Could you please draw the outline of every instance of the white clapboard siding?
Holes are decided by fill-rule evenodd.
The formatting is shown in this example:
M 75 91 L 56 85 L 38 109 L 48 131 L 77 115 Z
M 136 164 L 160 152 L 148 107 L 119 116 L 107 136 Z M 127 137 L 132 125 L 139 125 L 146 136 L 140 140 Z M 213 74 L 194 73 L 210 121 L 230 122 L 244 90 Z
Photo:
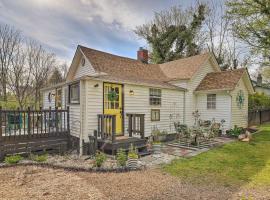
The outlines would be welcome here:
M 244 128 L 248 126 L 248 91 L 244 83 L 243 79 L 242 77 L 234 90 L 233 90 L 231 94 L 232 98 L 232 126 L 236 125 L 240 127 L 244 127 Z M 240 109 L 237 104 L 236 98 L 239 91 L 240 90 L 242 90 L 244 94 L 244 103 L 243 108 Z
M 82 66 L 81 61 L 82 57 L 81 57 L 79 62 L 78 67 L 75 73 L 74 78 L 75 79 L 88 75 L 92 75 L 95 74 L 95 71 L 91 64 L 88 60 L 83 54 L 82 56 L 83 56 L 85 60 L 85 64 L 86 65 Z
M 208 120 L 213 121 L 211 120 L 215 119 L 215 122 L 220 123 L 223 118 L 225 121 L 224 126 L 225 130 L 227 130 L 231 128 L 231 96 L 227 93 L 217 93 L 216 96 L 216 109 L 207 109 L 207 94 L 198 94 L 197 97 L 197 108 L 200 114 L 200 119 L 203 120 Z
M 44 109 L 48 109 L 49 107 L 54 108 L 55 106 L 55 96 L 52 96 L 51 98 L 51 102 L 50 102 L 48 97 L 50 92 L 52 95 L 52 93 L 55 94 L 55 89 L 51 89 L 43 91 L 43 107 Z
M 149 87 L 132 85 L 126 84 L 124 87 L 124 91 L 125 97 L 124 102 L 125 126 L 125 130 L 127 133 L 128 123 L 126 113 L 134 113 L 145 114 L 145 135 L 146 137 L 150 136 L 153 129 L 157 128 L 161 131 L 166 131 L 169 133 L 175 132 L 174 123 L 179 121 L 183 123 L 183 98 L 184 92 L 182 91 L 166 89 L 162 89 L 162 95 L 161 100 L 162 98 L 161 106 L 153 106 L 149 105 Z M 160 109 L 160 121 L 154 121 L 156 122 L 151 121 L 151 109 Z M 134 95 L 129 95 L 130 90 L 134 90 Z
M 185 105 L 185 123 L 189 126 L 193 125 L 194 123 L 194 119 L 192 115 L 192 112 L 194 112 L 196 108 L 196 96 L 194 93 L 194 91 L 200 83 L 202 79 L 206 76 L 206 74 L 211 72 L 218 71 L 214 67 L 212 63 L 213 62 L 208 61 L 199 69 L 192 79 L 185 81 L 182 80 L 180 81 L 172 83 L 177 86 L 183 87 L 184 86 L 187 90 L 185 100 L 186 98 Z
M 183 122 L 183 91 L 174 90 L 166 89 L 162 89 L 162 104 L 159 108 L 158 106 L 153 107 L 149 105 L 149 87 L 126 84 L 124 86 L 124 118 L 125 134 L 127 134 L 127 128 L 128 124 L 127 120 L 126 113 L 134 113 L 145 114 L 145 135 L 146 137 L 151 135 L 151 131 L 155 126 L 161 131 L 165 130 L 170 133 L 175 131 L 173 122 L 178 121 Z M 85 122 L 83 134 L 84 134 L 84 139 L 88 142 L 88 134 L 92 135 L 95 129 L 97 131 L 97 115 L 103 113 L 103 82 L 96 80 L 89 80 L 85 83 L 87 84 L 86 97 Z M 161 116 L 161 120 L 157 122 L 151 122 L 151 108 L 156 109 L 160 109 Z M 134 90 L 134 95 L 129 95 L 130 90 Z M 97 83 L 99 87 L 94 87 Z

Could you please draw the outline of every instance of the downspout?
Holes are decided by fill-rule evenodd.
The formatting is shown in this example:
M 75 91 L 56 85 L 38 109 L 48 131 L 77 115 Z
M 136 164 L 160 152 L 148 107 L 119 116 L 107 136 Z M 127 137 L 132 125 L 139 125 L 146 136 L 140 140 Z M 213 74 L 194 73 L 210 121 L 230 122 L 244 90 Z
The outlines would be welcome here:
M 183 100 L 183 124 L 187 123 L 186 122 L 186 90 L 184 91 Z
M 83 90 L 84 85 L 85 87 L 85 80 L 81 80 L 80 83 L 80 102 L 81 100 L 80 105 L 80 129 L 79 144 L 79 156 L 81 157 L 83 154 L 83 123 L 84 125 L 83 120 L 83 108 L 84 102 L 82 97 L 83 95 L 82 96 Z

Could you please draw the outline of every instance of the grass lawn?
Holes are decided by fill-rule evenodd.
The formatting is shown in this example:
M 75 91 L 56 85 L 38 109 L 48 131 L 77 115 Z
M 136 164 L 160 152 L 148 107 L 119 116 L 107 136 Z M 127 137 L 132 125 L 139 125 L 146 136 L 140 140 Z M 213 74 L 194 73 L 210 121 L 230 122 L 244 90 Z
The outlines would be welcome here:
M 201 183 L 214 182 L 220 183 L 228 186 L 241 185 L 243 184 L 251 186 L 270 186 L 270 124 L 262 125 L 260 131 L 253 136 L 253 140 L 249 143 L 239 142 L 238 141 L 227 144 L 223 146 L 209 151 L 188 159 L 177 159 L 170 164 L 163 167 L 165 171 L 173 175 L 181 177 L 184 180 Z

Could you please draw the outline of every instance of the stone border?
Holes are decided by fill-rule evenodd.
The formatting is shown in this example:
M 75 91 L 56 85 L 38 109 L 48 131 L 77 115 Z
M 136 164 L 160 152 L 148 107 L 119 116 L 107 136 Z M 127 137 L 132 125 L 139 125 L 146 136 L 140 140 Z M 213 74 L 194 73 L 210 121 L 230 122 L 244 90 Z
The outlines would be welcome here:
M 102 168 L 92 168 L 74 167 L 68 167 L 57 165 L 52 164 L 48 163 L 18 163 L 16 164 L 7 164 L 0 166 L 0 169 L 2 169 L 16 167 L 21 166 L 25 167 L 29 166 L 33 166 L 45 168 L 52 169 L 56 169 L 73 172 L 83 172 L 102 173 L 113 173 L 111 172 L 118 173 L 123 173 L 133 171 L 141 171 L 141 169 L 140 168 L 136 169 L 129 169 L 128 167 L 122 168 L 114 168 L 110 169 Z

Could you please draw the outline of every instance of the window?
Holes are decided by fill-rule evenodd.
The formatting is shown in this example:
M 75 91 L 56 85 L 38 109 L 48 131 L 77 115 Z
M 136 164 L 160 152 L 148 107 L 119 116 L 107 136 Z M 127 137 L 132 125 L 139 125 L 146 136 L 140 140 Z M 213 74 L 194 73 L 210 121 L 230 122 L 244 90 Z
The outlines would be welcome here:
M 80 87 L 79 83 L 77 83 L 75 84 L 69 85 L 69 103 L 73 104 L 80 103 Z
M 150 100 L 149 98 L 150 105 L 161 105 L 161 89 L 158 89 L 150 88 L 149 92 L 150 94 Z
M 216 109 L 216 94 L 207 94 L 207 109 Z
M 160 110 L 158 109 L 152 109 L 151 112 L 151 121 L 160 121 Z

